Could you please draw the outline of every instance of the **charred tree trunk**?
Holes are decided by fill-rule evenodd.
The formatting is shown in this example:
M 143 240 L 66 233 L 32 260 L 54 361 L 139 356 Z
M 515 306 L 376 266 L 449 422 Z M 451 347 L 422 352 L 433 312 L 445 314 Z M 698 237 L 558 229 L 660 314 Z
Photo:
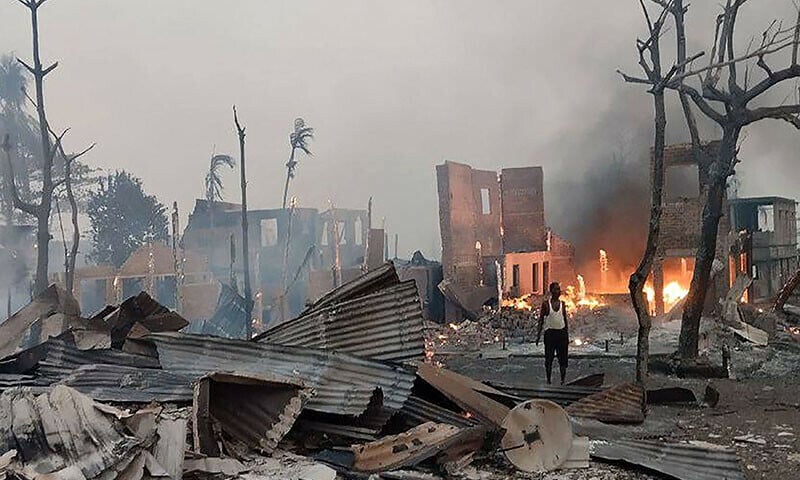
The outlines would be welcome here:
M 72 162 L 65 159 L 65 188 L 68 200 L 71 210 L 72 236 L 72 243 L 67 263 L 66 280 L 66 288 L 69 294 L 73 294 L 76 263 L 76 259 L 79 248 L 80 237 L 80 233 L 78 221 L 78 208 L 76 199 L 72 187 L 71 166 Z
M 691 360 L 698 357 L 699 330 L 702 313 L 710 283 L 711 272 L 716 253 L 719 223 L 722 217 L 728 176 L 732 173 L 736 155 L 736 147 L 741 127 L 725 128 L 716 160 L 712 164 L 709 173 L 709 184 L 704 195 L 706 201 L 702 212 L 700 236 L 693 275 L 683 312 L 678 352 L 682 360 Z
M 782 312 L 785 304 L 800 283 L 800 269 L 798 269 L 790 278 L 780 291 L 777 296 L 773 309 L 773 311 Z
M 638 267 L 629 279 L 629 290 L 634 308 L 638 321 L 636 369 L 636 381 L 645 384 L 648 374 L 649 348 L 649 336 L 652 322 L 649 311 L 649 307 L 643 289 L 652 266 L 659 240 L 663 200 L 664 172 L 664 151 L 666 122 L 664 90 L 654 92 L 655 128 L 653 158 L 653 164 L 651 174 L 651 203 L 648 236 L 645 251 Z
M 287 205 L 288 191 L 290 180 L 292 176 L 292 172 L 294 161 L 296 149 L 294 146 L 291 150 L 290 158 L 287 164 L 287 173 L 284 190 L 282 204 L 282 209 L 286 209 Z
M 41 0 L 25 0 L 21 2 L 29 8 L 31 17 L 33 56 L 33 66 L 29 66 L 20 60 L 23 66 L 30 72 L 34 79 L 37 116 L 39 126 L 42 150 L 42 194 L 40 203 L 35 209 L 35 215 L 37 219 L 37 263 L 34 289 L 35 295 L 47 289 L 48 284 L 49 242 L 51 238 L 49 230 L 49 222 L 52 206 L 52 196 L 54 188 L 52 174 L 52 170 L 54 153 L 50 139 L 49 126 L 46 115 L 44 97 L 44 77 L 57 66 L 57 62 L 44 69 L 42 65 L 40 56 L 38 22 L 38 8 L 44 2 Z
M 245 147 L 245 128 L 240 125 L 235 106 L 233 108 L 235 125 L 237 133 L 240 150 L 240 177 L 242 212 L 242 244 L 243 258 L 244 280 L 244 291 L 246 314 L 246 335 L 249 340 L 252 336 L 252 317 L 253 305 L 251 284 L 249 262 L 249 252 L 247 206 L 246 187 L 247 187 L 246 176 Z

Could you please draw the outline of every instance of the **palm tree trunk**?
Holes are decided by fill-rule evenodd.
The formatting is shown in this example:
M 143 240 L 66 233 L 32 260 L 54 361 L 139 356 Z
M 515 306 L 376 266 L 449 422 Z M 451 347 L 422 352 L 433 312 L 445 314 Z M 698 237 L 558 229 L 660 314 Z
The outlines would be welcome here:
M 240 177 L 242 212 L 242 244 L 243 256 L 244 278 L 244 290 L 246 314 L 246 334 L 248 340 L 252 337 L 252 317 L 253 305 L 249 263 L 248 221 L 247 217 L 246 176 L 245 147 L 245 130 L 239 123 L 235 107 L 234 108 L 234 118 L 238 136 L 240 151 Z
M 295 152 L 296 149 L 293 147 L 291 151 L 289 162 L 287 164 L 287 174 L 286 178 L 282 204 L 282 209 L 286 209 L 287 204 L 288 190 L 290 181 L 293 162 L 294 162 Z

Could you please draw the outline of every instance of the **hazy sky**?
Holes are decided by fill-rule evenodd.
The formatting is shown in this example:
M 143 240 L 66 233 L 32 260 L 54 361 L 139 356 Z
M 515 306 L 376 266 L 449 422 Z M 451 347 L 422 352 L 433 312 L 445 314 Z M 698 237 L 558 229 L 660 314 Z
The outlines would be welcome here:
M 636 74 L 634 39 L 643 30 L 638 0 L 585 1 L 543 0 L 500 1 L 432 0 L 361 1 L 171 0 L 49 0 L 40 11 L 44 61 L 58 60 L 61 66 L 47 79 L 46 92 L 50 119 L 55 128 L 72 127 L 66 146 L 76 150 L 93 141 L 99 144 L 85 160 L 94 167 L 131 170 L 167 206 L 177 199 L 185 217 L 202 191 L 205 171 L 212 151 L 237 154 L 230 106 L 235 103 L 247 128 L 249 201 L 254 209 L 280 206 L 288 150 L 287 137 L 295 117 L 301 116 L 317 130 L 313 158 L 302 158 L 292 189 L 301 206 L 324 208 L 330 198 L 340 207 L 365 208 L 369 195 L 374 196 L 376 219 L 386 216 L 389 233 L 399 232 L 401 256 L 420 248 L 428 257 L 440 257 L 435 165 L 447 159 L 483 167 L 543 165 L 549 203 L 571 201 L 571 192 L 559 191 L 555 179 L 581 176 L 608 157 L 621 138 L 649 138 L 652 100 L 639 88 L 623 84 L 614 70 L 621 67 Z M 773 194 L 800 198 L 799 135 L 784 123 L 770 122 L 750 131 L 742 150 L 742 194 Z M 30 29 L 26 10 L 13 0 L 0 0 L 0 52 L 12 51 L 30 59 Z M 792 20 L 791 0 L 760 0 L 748 3 L 741 37 L 765 27 L 774 16 Z M 690 33 L 697 48 L 707 48 L 718 1 L 694 1 Z M 226 173 L 226 199 L 238 202 L 238 171 Z

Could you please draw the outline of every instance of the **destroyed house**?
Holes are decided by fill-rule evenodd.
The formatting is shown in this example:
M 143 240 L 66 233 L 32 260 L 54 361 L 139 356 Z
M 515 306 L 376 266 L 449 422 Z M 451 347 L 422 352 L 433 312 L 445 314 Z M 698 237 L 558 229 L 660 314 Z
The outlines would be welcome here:
M 731 256 L 731 269 L 747 273 L 752 279 L 752 283 L 747 292 L 747 299 L 751 301 L 765 300 L 774 297 L 798 267 L 798 255 L 796 205 L 795 200 L 779 197 L 760 197 L 756 198 L 739 198 L 730 200 L 732 234 L 737 235 L 738 247 L 734 253 L 738 253 L 738 258 Z
M 442 243 L 442 262 L 446 302 L 445 313 L 447 321 L 459 320 L 469 310 L 498 301 L 498 278 L 500 283 L 499 289 L 506 296 L 515 297 L 544 293 L 550 281 L 573 282 L 575 278 L 573 263 L 574 253 L 571 245 L 550 232 L 546 225 L 544 211 L 543 172 L 541 167 L 507 168 L 500 172 L 477 170 L 467 165 L 448 161 L 436 167 L 438 185 L 440 228 Z
M 312 208 L 256 209 L 247 211 L 251 274 L 256 316 L 260 316 L 264 327 L 284 317 L 292 318 L 302 311 L 308 301 L 313 300 L 335 287 L 334 265 L 339 269 L 340 281 L 345 282 L 360 275 L 365 253 L 368 225 L 366 210 L 332 209 L 322 213 Z M 237 204 L 198 199 L 183 235 L 184 248 L 200 251 L 209 258 L 209 269 L 217 280 L 230 284 L 232 275 L 241 294 L 243 290 L 241 206 Z M 383 234 L 373 231 L 370 240 L 377 250 L 383 251 Z M 282 312 L 281 300 L 286 288 L 286 313 Z M 381 253 L 379 264 L 384 261 Z
M 208 319 L 212 316 L 219 291 L 219 286 L 209 268 L 207 258 L 196 250 L 185 250 L 178 253 L 162 242 L 154 242 L 141 246 L 132 253 L 120 268 L 116 268 L 112 265 L 93 265 L 76 269 L 75 281 L 73 294 L 78 301 L 82 312 L 89 314 L 99 311 L 107 305 L 117 304 L 144 291 L 161 304 L 177 311 L 190 321 Z M 176 264 L 176 252 L 180 263 Z
M 664 154 L 664 183 L 660 238 L 651 273 L 655 295 L 655 314 L 662 314 L 665 310 L 664 286 L 674 282 L 689 287 L 701 234 L 700 230 L 703 206 L 703 193 L 707 187 L 709 179 L 708 173 L 695 158 L 690 143 L 666 146 Z M 713 309 L 717 304 L 716 299 L 727 292 L 729 286 L 728 257 L 728 242 L 726 232 L 730 231 L 729 217 L 726 212 L 719 222 L 719 233 L 716 248 L 716 257 L 723 266 L 723 271 L 716 274 L 707 297 L 706 308 Z M 714 156 L 719 146 L 719 142 L 714 141 L 702 146 L 707 155 Z

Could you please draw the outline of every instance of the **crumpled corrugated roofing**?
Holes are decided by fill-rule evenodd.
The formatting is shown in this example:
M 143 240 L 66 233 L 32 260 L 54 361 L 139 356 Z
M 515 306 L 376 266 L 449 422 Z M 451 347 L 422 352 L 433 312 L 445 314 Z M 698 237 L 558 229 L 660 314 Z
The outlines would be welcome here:
M 141 368 L 159 368 L 160 364 L 157 358 L 136 354 L 128 353 L 120 350 L 110 349 L 80 350 L 70 343 L 60 339 L 52 338 L 47 342 L 47 352 L 45 358 L 39 363 L 38 373 L 43 376 L 54 380 L 62 378 L 72 373 L 79 367 L 83 365 L 100 364 L 110 364 Z
M 202 428 L 195 427 L 195 432 L 199 437 L 202 431 L 204 436 L 216 429 L 208 423 L 217 424 L 222 434 L 244 443 L 250 447 L 266 453 L 271 453 L 292 427 L 307 401 L 314 392 L 298 382 L 269 376 L 234 373 L 213 373 L 199 380 L 194 390 L 194 424 L 206 423 Z M 204 437 L 199 443 L 201 453 L 218 455 L 216 439 Z M 215 451 L 209 452 L 202 450 L 203 446 L 209 446 Z
M 611 423 L 640 423 L 644 421 L 644 413 L 646 408 L 645 399 L 645 390 L 641 385 L 634 383 L 627 383 L 612 387 L 579 400 L 569 405 L 566 410 L 570 416 L 596 419 L 602 422 Z
M 308 313 L 270 329 L 257 337 L 257 341 L 287 345 L 295 345 L 349 353 L 357 356 L 395 362 L 424 358 L 423 314 L 415 282 L 411 280 L 355 299 L 315 309 Z
M 105 401 L 125 403 L 171 402 L 191 402 L 192 398 L 191 382 L 188 378 L 157 369 L 147 368 L 139 368 L 107 364 L 92 364 L 81 366 L 60 381 L 59 383 L 69 386 L 99 401 Z
M 382 390 L 384 407 L 395 411 L 400 409 L 408 397 L 414 380 L 414 373 L 399 365 L 392 365 L 341 353 L 307 348 L 204 336 L 169 333 L 151 334 L 146 338 L 156 344 L 161 365 L 165 370 L 195 379 L 212 372 L 241 372 L 257 374 L 265 372 L 283 377 L 297 379 L 315 390 L 316 394 L 308 403 L 308 408 L 327 413 L 358 416 L 368 408 L 374 391 L 378 388 Z
M 475 418 L 462 415 L 416 396 L 417 395 L 411 395 L 401 410 L 402 414 L 419 423 L 432 422 L 448 424 L 459 427 L 471 427 L 480 424 Z
M 736 452 L 731 449 L 703 442 L 681 443 L 673 443 L 645 440 L 615 440 L 613 441 L 591 441 L 590 456 L 613 461 L 623 461 L 644 467 L 684 480 L 745 480 Z
M 394 266 L 392 262 L 388 262 L 383 265 L 363 275 L 332 290 L 324 295 L 310 306 L 303 314 L 321 308 L 350 300 L 361 296 L 365 296 L 391 286 L 397 285 L 400 281 Z
M 66 386 L 57 386 L 42 395 L 35 396 L 25 387 L 6 390 L 0 397 L 0 418 L 7 420 L 0 423 L 0 451 L 17 450 L 16 460 L 23 466 L 38 474 L 53 474 L 53 478 L 95 478 L 105 473 L 104 478 L 115 478 L 135 457 L 141 449 L 139 440 L 129 435 L 113 416 L 100 410 L 92 399 Z
M 563 386 L 549 385 L 538 385 L 534 386 L 520 385 L 512 385 L 490 382 L 490 385 L 506 393 L 513 395 L 521 400 L 536 399 L 544 399 L 552 401 L 560 405 L 565 406 L 588 396 L 602 391 L 602 388 L 596 387 L 588 387 L 564 385 Z
M 210 319 L 191 322 L 183 331 L 184 333 L 207 334 L 227 338 L 237 338 L 242 339 L 246 338 L 247 315 L 246 312 L 246 300 L 229 286 L 222 282 L 221 286 L 216 309 L 214 314 Z

